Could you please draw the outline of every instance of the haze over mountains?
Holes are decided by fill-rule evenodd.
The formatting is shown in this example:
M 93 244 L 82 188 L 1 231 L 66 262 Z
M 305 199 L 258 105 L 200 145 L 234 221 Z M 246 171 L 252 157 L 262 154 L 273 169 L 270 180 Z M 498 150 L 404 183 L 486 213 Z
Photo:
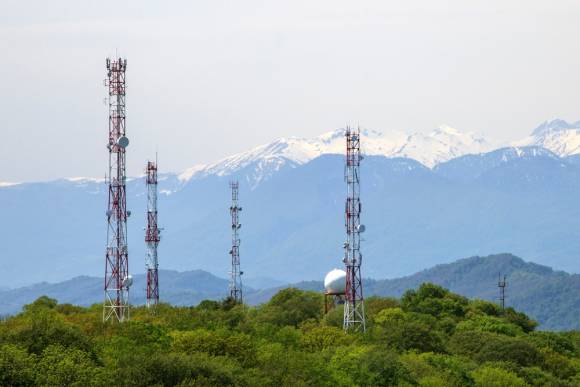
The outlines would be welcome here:
M 512 143 L 518 147 L 501 147 L 477 135 L 443 127 L 427 135 L 364 130 L 362 142 L 366 156 L 362 166 L 363 221 L 367 227 L 363 244 L 363 276 L 378 278 L 394 278 L 463 256 L 511 252 L 533 261 L 571 272 L 580 271 L 580 209 L 576 201 L 580 194 L 580 124 L 556 120 L 540 125 L 528 138 Z M 325 272 L 342 264 L 344 187 L 343 176 L 344 132 L 335 131 L 310 140 L 293 138 L 281 139 L 209 165 L 197 166 L 178 174 L 166 173 L 160 176 L 159 221 L 165 229 L 160 248 L 160 268 L 178 270 L 202 269 L 220 275 L 227 273 L 229 258 L 229 179 L 240 179 L 242 214 L 241 247 L 242 269 L 251 277 L 267 277 L 288 282 L 322 278 Z M 0 185 L 0 210 L 7 221 L 0 224 L 4 242 L 0 246 L 0 280 L 3 286 L 13 287 L 44 281 L 62 281 L 78 275 L 102 276 L 105 238 L 106 185 L 100 179 L 74 178 L 47 182 Z M 130 271 L 134 273 L 144 272 L 145 185 L 142 177 L 128 180 L 128 206 L 133 214 L 129 222 Z
M 529 262 L 508 254 L 483 257 L 473 257 L 459 260 L 449 264 L 438 265 L 406 277 L 387 280 L 365 279 L 364 283 L 366 297 L 373 295 L 400 297 L 406 290 L 416 288 L 424 282 L 434 283 L 471 298 L 485 299 L 496 302 L 498 297 L 497 280 L 499 271 L 507 277 L 507 305 L 525 312 L 538 321 L 541 329 L 569 330 L 580 329 L 580 274 L 573 275 Z M 4 291 L 0 290 L 0 315 L 17 313 L 26 304 L 43 295 L 55 298 L 61 303 L 72 303 L 78 305 L 89 305 L 102 302 L 102 278 L 82 276 L 55 284 L 40 283 L 28 287 Z M 201 270 L 182 272 L 160 270 L 160 277 L 162 301 L 177 305 L 195 305 L 205 299 L 219 300 L 225 298 L 229 281 Z M 244 287 L 245 302 L 254 305 L 266 302 L 284 286 L 254 288 L 252 284 Z M 136 276 L 131 292 L 131 302 L 136 305 L 144 305 L 146 281 L 144 274 Z M 308 290 L 321 291 L 323 287 L 322 281 L 309 281 L 290 285 Z

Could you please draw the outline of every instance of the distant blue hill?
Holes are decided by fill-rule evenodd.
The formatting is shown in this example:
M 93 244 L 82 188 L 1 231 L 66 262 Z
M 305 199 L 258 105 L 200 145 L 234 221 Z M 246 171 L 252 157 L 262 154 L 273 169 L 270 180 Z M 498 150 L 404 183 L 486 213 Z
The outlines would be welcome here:
M 80 276 L 58 283 L 41 283 L 15 289 L 0 291 L 0 315 L 17 313 L 24 305 L 33 301 L 41 295 L 45 295 L 56 299 L 63 303 L 69 303 L 86 306 L 96 303 L 102 303 L 104 298 L 103 285 L 103 278 Z M 228 281 L 201 270 L 182 272 L 160 270 L 159 279 L 162 289 L 161 293 L 164 300 L 175 305 L 195 305 L 205 299 L 221 299 L 227 297 Z M 146 276 L 143 274 L 134 276 L 134 281 L 130 293 L 130 303 L 135 304 L 144 304 L 146 299 Z M 251 287 L 248 291 L 252 291 Z
M 362 219 L 368 228 L 361 246 L 364 259 L 363 276 L 375 278 L 392 278 L 407 275 L 437 264 L 449 262 L 455 257 L 509 251 L 539 263 L 572 272 L 580 272 L 580 166 L 571 159 L 562 159 L 541 147 L 501 149 L 487 154 L 464 156 L 439 165 L 432 170 L 411 159 L 372 156 L 364 158 L 362 166 Z M 229 180 L 240 179 L 242 268 L 248 277 L 277 279 L 283 283 L 321 279 L 328 270 L 341 265 L 344 236 L 344 205 L 343 156 L 323 155 L 303 165 L 287 163 L 270 172 L 257 184 L 254 178 L 260 165 L 249 164 L 232 176 L 206 175 L 181 182 L 175 174 L 164 174 L 160 183 L 159 220 L 164 229 L 159 250 L 160 268 L 182 271 L 197 268 L 226 276 L 229 269 Z M 60 180 L 0 188 L 0 212 L 6 221 L 0 223 L 0 282 L 2 286 L 15 287 L 44 281 L 55 282 L 82 275 L 102 278 L 104 271 L 106 188 L 103 183 Z M 141 178 L 128 181 L 128 206 L 132 211 L 129 226 L 130 271 L 135 274 L 144 272 L 145 183 Z
M 364 279 L 364 289 L 367 297 L 374 295 L 400 297 L 406 290 L 415 288 L 425 282 L 435 283 L 468 297 L 497 301 L 499 295 L 497 286 L 498 274 L 507 275 L 507 305 L 525 312 L 540 322 L 540 329 L 555 330 L 580 330 L 580 274 L 572 275 L 533 263 L 526 262 L 508 253 L 483 257 L 475 257 L 459 260 L 452 263 L 439 265 L 406 277 L 383 280 Z M 31 302 L 43 294 L 63 302 L 84 305 L 103 302 L 102 279 L 91 277 L 78 277 L 70 280 L 55 284 L 43 283 L 23 288 L 0 292 L 0 315 L 17 313 L 23 305 Z M 176 305 L 195 305 L 205 299 L 221 300 L 226 296 L 228 281 L 200 270 L 186 272 L 160 271 L 161 300 Z M 257 290 L 248 287 L 244 288 L 245 302 L 254 305 L 266 302 L 284 286 Z M 145 300 L 145 275 L 137 275 L 131 293 L 132 304 L 143 304 Z M 306 281 L 293 284 L 292 286 L 315 291 L 322 291 L 322 281 Z

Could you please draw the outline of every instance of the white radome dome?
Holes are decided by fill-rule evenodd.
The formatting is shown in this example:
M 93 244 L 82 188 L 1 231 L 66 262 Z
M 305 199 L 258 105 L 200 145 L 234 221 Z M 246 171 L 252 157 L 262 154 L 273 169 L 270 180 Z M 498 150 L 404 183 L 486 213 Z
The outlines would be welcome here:
M 324 287 L 327 294 L 344 294 L 346 285 L 346 271 L 339 269 L 334 269 L 328 273 L 325 277 L 324 282 Z

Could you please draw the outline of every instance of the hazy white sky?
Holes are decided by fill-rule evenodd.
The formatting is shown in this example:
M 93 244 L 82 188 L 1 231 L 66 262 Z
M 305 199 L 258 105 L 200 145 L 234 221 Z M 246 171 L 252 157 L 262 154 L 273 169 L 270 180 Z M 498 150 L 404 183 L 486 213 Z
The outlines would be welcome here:
M 0 181 L 24 181 L 72 176 L 103 176 L 107 167 L 107 108 L 104 104 L 105 58 L 117 51 L 128 59 L 127 133 L 131 140 L 128 156 L 129 175 L 140 174 L 146 160 L 158 151 L 162 170 L 178 171 L 198 163 L 210 162 L 281 136 L 314 136 L 349 123 L 382 130 L 429 131 L 443 122 L 461 130 L 473 130 L 500 141 L 522 138 L 542 121 L 556 117 L 571 120 L 580 120 L 580 52 L 577 41 L 580 34 L 580 1 L 464 1 L 344 1 L 336 0 L 248 1 L 157 1 L 1 0 L 0 5 L 0 73 L 3 78 L 0 99 Z

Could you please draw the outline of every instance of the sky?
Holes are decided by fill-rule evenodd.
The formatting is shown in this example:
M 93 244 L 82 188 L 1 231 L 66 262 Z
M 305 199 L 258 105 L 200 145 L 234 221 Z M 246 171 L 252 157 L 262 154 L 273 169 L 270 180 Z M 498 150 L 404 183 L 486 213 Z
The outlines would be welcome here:
M 280 137 L 311 137 L 350 124 L 386 131 L 428 132 L 443 123 L 464 131 L 474 131 L 501 143 L 526 137 L 539 123 L 556 117 L 572 121 L 580 120 L 580 51 L 576 42 L 580 32 L 580 2 L 561 0 L 554 2 L 529 0 L 445 1 L 351 1 L 333 0 L 155 1 L 1 0 L 0 5 L 0 38 L 2 87 L 0 97 L 0 181 L 35 181 L 78 176 L 103 177 L 107 169 L 107 115 L 105 79 L 105 57 L 119 55 L 127 58 L 127 134 L 131 142 L 127 156 L 129 176 L 141 174 L 147 160 L 159 155 L 160 171 L 179 171 L 200 163 L 208 163 Z

